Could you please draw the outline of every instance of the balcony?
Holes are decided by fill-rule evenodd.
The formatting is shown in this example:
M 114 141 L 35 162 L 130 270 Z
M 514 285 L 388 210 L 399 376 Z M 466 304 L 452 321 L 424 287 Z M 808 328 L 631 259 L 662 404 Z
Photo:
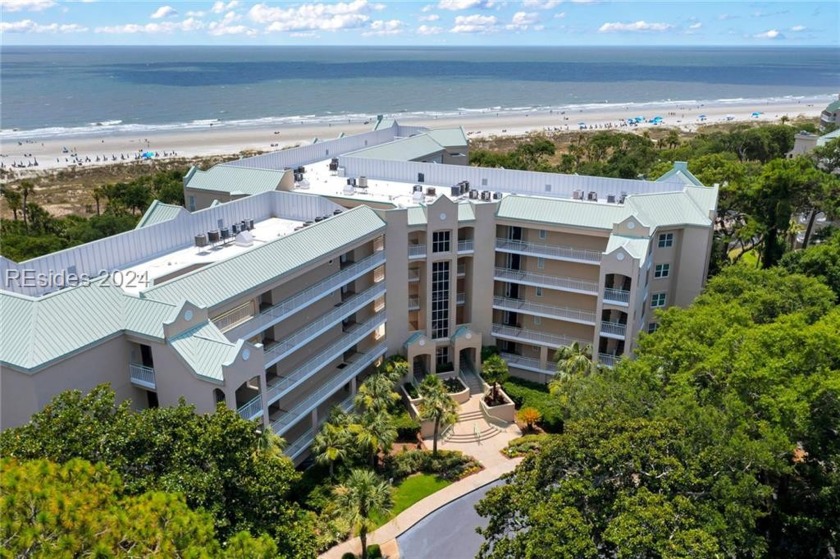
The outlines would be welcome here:
M 254 314 L 253 302 L 249 301 L 241 305 L 212 319 L 211 320 L 220 331 L 225 332 L 253 318 Z
M 497 251 L 510 253 L 522 254 L 556 260 L 561 260 L 589 264 L 600 264 L 602 253 L 599 251 L 552 245 L 497 238 L 496 241 L 496 247 Z
M 514 326 L 498 324 L 493 324 L 491 333 L 494 337 L 504 339 L 535 345 L 557 348 L 570 345 L 575 342 L 584 346 L 591 344 L 591 340 L 587 340 L 575 338 L 563 335 L 557 335 L 539 331 L 528 330 Z
M 457 267 L 457 277 L 465 277 L 466 273 L 466 265 L 464 264 L 458 264 Z
M 621 357 L 613 354 L 602 353 L 598 353 L 598 360 L 599 364 L 609 367 L 614 367 L 620 358 Z
M 603 298 L 604 302 L 620 306 L 629 307 L 630 292 L 629 290 L 625 290 L 610 288 L 605 288 Z
M 408 249 L 408 253 L 409 259 L 426 258 L 426 245 L 420 244 L 415 245 L 409 245 Z
M 281 411 L 278 417 L 271 424 L 275 433 L 281 435 L 291 426 L 306 414 L 310 412 L 353 378 L 385 353 L 388 347 L 384 344 L 380 344 L 370 351 L 359 355 L 356 361 L 351 365 L 340 371 L 338 375 L 323 384 L 316 390 L 304 398 L 287 411 Z
M 461 306 L 459 305 L 464 305 L 466 301 L 466 294 L 463 292 L 461 292 L 456 294 L 456 305 Z
M 408 310 L 411 311 L 416 311 L 420 309 L 420 301 L 419 297 L 414 296 L 410 296 L 408 299 Z
M 285 454 L 293 460 L 299 457 L 305 450 L 311 446 L 317 433 L 316 428 L 310 428 L 297 438 L 293 443 L 286 447 Z M 354 396 L 350 396 L 339 404 L 337 405 L 346 412 L 349 412 L 353 405 Z M 326 421 L 327 416 L 319 419 L 318 428 Z
M 420 280 L 420 274 L 419 270 L 409 269 L 408 274 L 408 281 L 411 282 L 419 282 Z
M 460 256 L 460 254 L 474 254 L 474 242 L 471 238 L 466 240 L 458 240 L 458 247 L 457 252 Z
M 625 339 L 626 331 L 626 324 L 615 322 L 605 321 L 601 323 L 600 331 L 603 336 L 619 339 Z
M 130 369 L 130 379 L 133 384 L 140 387 L 152 390 L 156 390 L 155 372 L 154 368 L 145 366 L 141 364 L 137 364 L 131 363 L 129 367 Z
M 540 366 L 540 360 L 507 353 L 500 353 L 500 356 L 512 367 L 553 376 L 557 371 L 553 368 L 544 368 Z M 554 365 L 550 361 L 549 365 Z
M 525 314 L 544 317 L 576 323 L 595 326 L 595 313 L 578 309 L 541 304 L 523 300 L 503 297 L 495 295 L 493 303 L 493 308 L 503 310 L 519 312 Z
M 351 348 L 363 340 L 380 326 L 386 322 L 386 316 L 384 314 L 375 316 L 361 324 L 355 325 L 342 337 L 287 375 L 273 379 L 268 385 L 266 395 L 267 405 L 270 405 L 288 394 L 305 381 L 318 373 L 326 366 L 340 357 Z
M 265 348 L 265 364 L 266 368 L 281 360 L 333 327 L 339 324 L 345 319 L 374 301 L 386 292 L 386 286 L 383 282 L 349 298 L 340 305 L 281 341 L 273 343 Z
M 241 417 L 249 421 L 253 420 L 263 415 L 263 408 L 261 395 L 258 395 L 251 400 L 237 409 L 237 411 Z
M 328 296 L 340 287 L 349 283 L 382 265 L 385 261 L 385 252 L 377 252 L 304 290 L 264 310 L 253 319 L 233 328 L 225 333 L 229 340 L 249 339 L 264 330 L 278 323 L 299 311 Z
M 551 289 L 598 296 L 598 286 L 596 282 L 565 277 L 553 276 L 528 272 L 506 268 L 495 268 L 494 278 L 497 280 L 547 288 Z

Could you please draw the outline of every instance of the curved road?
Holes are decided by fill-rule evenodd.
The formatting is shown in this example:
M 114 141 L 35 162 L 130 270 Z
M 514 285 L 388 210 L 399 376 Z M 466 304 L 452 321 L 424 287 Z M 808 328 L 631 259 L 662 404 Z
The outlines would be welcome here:
M 475 557 L 483 541 L 482 537 L 475 532 L 475 528 L 485 526 L 487 522 L 476 513 L 474 505 L 481 500 L 490 488 L 500 485 L 503 481 L 496 481 L 473 491 L 447 504 L 431 513 L 401 535 L 397 539 L 401 559 L 425 559 L 430 558 L 453 559 L 465 559 Z

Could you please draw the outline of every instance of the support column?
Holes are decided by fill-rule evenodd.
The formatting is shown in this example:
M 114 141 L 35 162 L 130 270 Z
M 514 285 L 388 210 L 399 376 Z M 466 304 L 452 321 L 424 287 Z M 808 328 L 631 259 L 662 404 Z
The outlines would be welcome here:
M 317 430 L 318 424 L 318 417 L 317 408 L 312 410 L 311 415 L 311 421 L 313 430 Z
M 357 392 L 357 378 L 353 377 L 350 382 L 351 394 L 351 395 L 355 396 Z

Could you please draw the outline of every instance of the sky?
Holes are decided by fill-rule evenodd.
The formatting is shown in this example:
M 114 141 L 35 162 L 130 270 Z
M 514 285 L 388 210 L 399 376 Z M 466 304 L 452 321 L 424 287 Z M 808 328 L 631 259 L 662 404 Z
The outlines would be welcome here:
M 677 0 L 666 2 L 578 0 L 441 0 L 425 2 L 358 0 L 307 2 L 289 2 L 228 0 L 211 1 L 43 0 L 0 0 L 0 45 L 312 45 L 488 46 L 511 45 L 519 46 L 714 45 L 743 46 L 840 46 L 840 2 L 777 1 L 763 2 L 735 1 L 690 2 Z

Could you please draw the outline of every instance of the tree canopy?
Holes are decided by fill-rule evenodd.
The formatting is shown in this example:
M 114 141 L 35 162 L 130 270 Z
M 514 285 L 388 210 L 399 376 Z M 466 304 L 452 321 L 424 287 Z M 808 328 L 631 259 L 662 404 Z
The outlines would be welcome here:
M 526 458 L 503 486 L 491 490 L 477 508 L 489 520 L 480 557 L 825 557 L 837 545 L 840 514 L 840 309 L 834 305 L 834 292 L 816 280 L 777 269 L 755 270 L 739 266 L 728 268 L 710 282 L 704 294 L 688 309 L 671 308 L 660 314 L 660 329 L 641 338 L 635 359 L 591 375 L 573 376 L 564 386 L 567 418 L 565 434 L 553 436 L 538 452 Z

